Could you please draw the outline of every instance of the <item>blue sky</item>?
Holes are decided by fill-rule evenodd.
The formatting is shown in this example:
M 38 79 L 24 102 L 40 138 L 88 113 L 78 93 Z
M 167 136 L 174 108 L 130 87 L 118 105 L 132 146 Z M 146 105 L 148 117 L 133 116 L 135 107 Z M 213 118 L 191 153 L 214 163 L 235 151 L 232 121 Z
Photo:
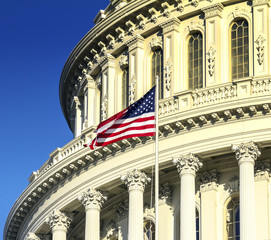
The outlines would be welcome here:
M 48 159 L 50 153 L 58 147 L 62 147 L 73 138 L 60 109 L 58 90 L 59 82 L 62 69 L 71 51 L 80 40 L 93 26 L 93 20 L 100 9 L 105 9 L 110 0 L 47 0 L 43 1 L 31 0 L 15 0 L 13 1 L 1 1 L 0 10 L 0 85 L 1 93 L 0 107 L 1 111 L 0 116 L 1 135 L 0 142 L 0 162 L 1 166 L 0 183 L 1 190 L 0 207 L 0 240 L 3 235 L 4 225 L 9 212 L 16 200 L 28 184 L 28 177 Z

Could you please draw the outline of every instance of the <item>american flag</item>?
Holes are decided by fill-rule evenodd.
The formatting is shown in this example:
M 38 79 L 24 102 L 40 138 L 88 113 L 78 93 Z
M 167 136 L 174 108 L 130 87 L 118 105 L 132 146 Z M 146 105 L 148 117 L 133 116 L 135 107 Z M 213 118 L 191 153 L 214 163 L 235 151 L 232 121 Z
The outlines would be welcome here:
M 92 140 L 91 144 L 87 144 L 93 151 L 95 147 L 104 146 L 121 140 L 133 137 L 150 136 L 155 136 L 155 85 L 152 89 L 147 92 L 144 96 L 134 103 L 125 109 L 99 124 L 96 130 L 97 136 Z

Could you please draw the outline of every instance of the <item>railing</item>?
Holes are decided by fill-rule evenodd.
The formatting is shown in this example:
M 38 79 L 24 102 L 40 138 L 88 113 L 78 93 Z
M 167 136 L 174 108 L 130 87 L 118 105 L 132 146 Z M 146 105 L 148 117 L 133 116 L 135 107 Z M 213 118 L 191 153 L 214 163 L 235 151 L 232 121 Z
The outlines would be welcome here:
M 222 102 L 228 102 L 236 99 L 240 99 L 255 96 L 259 96 L 271 94 L 271 79 L 267 78 L 261 79 L 254 79 L 248 78 L 235 81 L 230 83 L 222 84 L 211 87 L 196 90 L 192 91 L 187 91 L 176 94 L 175 96 L 160 100 L 159 103 L 159 116 L 162 118 L 171 114 L 191 109 Z M 82 149 L 86 141 L 87 136 L 89 137 L 93 132 L 93 128 L 89 128 L 85 130 L 84 129 L 84 133 L 81 137 L 74 139 L 63 147 L 64 148 L 59 148 L 50 154 L 50 158 L 44 164 L 39 171 L 35 172 L 30 176 L 29 180 L 32 181 L 37 178 L 45 172 L 49 170 L 53 165 L 75 153 Z

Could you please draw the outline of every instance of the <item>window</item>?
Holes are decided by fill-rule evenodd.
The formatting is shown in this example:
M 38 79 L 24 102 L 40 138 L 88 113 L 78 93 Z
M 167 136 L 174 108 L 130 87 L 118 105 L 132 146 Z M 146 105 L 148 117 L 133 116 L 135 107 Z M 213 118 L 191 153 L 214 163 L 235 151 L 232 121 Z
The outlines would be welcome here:
M 126 109 L 124 108 L 128 107 L 129 101 L 129 73 L 128 68 L 126 68 L 123 70 L 122 79 L 122 86 L 121 84 L 122 90 L 121 92 L 122 96 L 122 109 Z
M 197 32 L 189 36 L 188 43 L 188 89 L 195 90 L 193 89 L 202 88 L 203 86 L 203 47 L 202 34 L 198 32 Z
M 159 80 L 159 99 L 162 99 L 163 97 L 163 56 L 162 51 L 163 50 L 159 49 L 155 51 L 154 52 L 152 56 L 152 86 L 154 86 L 156 81 L 156 77 L 158 74 Z
M 200 224 L 199 219 L 199 213 L 197 209 L 196 210 L 196 240 L 199 240 L 199 222 Z
M 241 78 L 248 76 L 249 76 L 249 58 L 248 47 L 249 49 L 248 40 L 248 24 L 246 20 L 242 19 L 241 19 L 237 21 L 236 21 L 232 24 L 231 31 L 231 63 L 232 79 L 236 79 Z
M 240 214 L 239 201 L 239 197 L 236 197 L 231 199 L 227 206 L 226 217 L 226 226 L 227 240 L 240 240 Z
M 154 240 L 155 238 L 155 227 L 154 223 L 150 220 L 146 220 L 144 223 L 144 240 Z

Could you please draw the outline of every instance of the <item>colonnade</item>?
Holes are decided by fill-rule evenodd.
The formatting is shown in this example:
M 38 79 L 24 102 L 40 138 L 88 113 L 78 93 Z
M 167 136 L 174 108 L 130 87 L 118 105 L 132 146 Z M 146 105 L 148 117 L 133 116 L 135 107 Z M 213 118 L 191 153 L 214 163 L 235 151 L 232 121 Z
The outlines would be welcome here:
M 240 184 L 239 188 L 240 194 L 240 240 L 256 240 L 256 226 L 255 203 L 254 178 L 254 168 L 255 160 L 260 156 L 260 152 L 256 144 L 251 142 L 231 146 L 234 152 L 235 152 L 239 167 L 239 177 Z M 199 158 L 191 153 L 173 159 L 173 164 L 175 164 L 180 177 L 180 240 L 196 240 L 195 201 L 195 179 L 196 173 L 203 165 Z M 127 187 L 129 194 L 128 240 L 143 240 L 143 195 L 145 187 L 150 180 L 145 173 L 137 169 L 122 175 L 121 180 Z M 77 198 L 84 205 L 86 217 L 85 220 L 85 240 L 96 240 L 100 239 L 100 213 L 102 205 L 107 199 L 102 193 L 90 187 Z M 68 213 L 56 210 L 46 218 L 46 223 L 50 226 L 53 240 L 66 240 L 67 231 L 72 220 L 72 216 Z M 215 240 L 215 233 L 206 233 L 203 228 L 202 236 L 204 240 L 208 236 Z M 37 235 L 29 232 L 27 240 L 39 239 Z M 212 181 L 215 181 L 216 173 L 211 173 Z M 213 186 L 211 183 L 209 186 Z

